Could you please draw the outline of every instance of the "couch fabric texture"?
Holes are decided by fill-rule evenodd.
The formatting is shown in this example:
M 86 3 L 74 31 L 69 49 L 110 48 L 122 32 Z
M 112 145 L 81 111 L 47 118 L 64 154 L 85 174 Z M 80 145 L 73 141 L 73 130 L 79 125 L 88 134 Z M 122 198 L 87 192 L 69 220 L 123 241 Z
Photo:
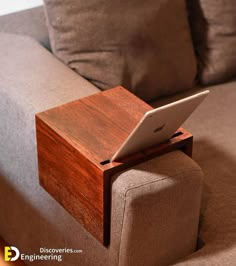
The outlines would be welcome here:
M 236 76 L 236 9 L 235 0 L 191 0 L 187 1 L 190 15 L 190 22 L 192 30 L 192 34 L 197 56 L 199 68 L 199 79 L 203 85 L 209 85 L 227 81 Z
M 14 33 L 20 35 L 26 35 L 31 37 L 38 41 L 45 47 L 50 50 L 50 46 L 47 26 L 46 25 L 46 20 L 44 12 L 44 8 L 40 7 L 30 9 L 2 16 L 0 16 L 0 31 L 3 32 L 10 33 Z
M 44 0 L 52 49 L 55 55 L 78 73 L 101 89 L 106 89 L 120 85 L 129 89 L 144 100 L 152 100 L 160 96 L 173 93 L 193 87 L 196 71 L 196 64 L 187 16 L 185 0 L 133 0 L 129 1 L 97 0 L 78 1 L 70 0 Z
M 191 255 L 181 260 L 176 266 L 234 266 L 236 261 L 236 164 L 236 151 L 235 147 L 236 143 L 236 115 L 236 105 L 234 104 L 236 100 L 236 80 L 231 82 L 209 87 L 210 91 L 209 95 L 184 124 L 184 128 L 188 129 L 194 135 L 193 158 L 201 168 L 204 174 L 203 191 L 199 231 L 199 236 L 202 243 L 199 250 Z M 156 102 L 153 106 L 157 107 L 183 97 L 183 95 L 179 94 L 176 96 Z

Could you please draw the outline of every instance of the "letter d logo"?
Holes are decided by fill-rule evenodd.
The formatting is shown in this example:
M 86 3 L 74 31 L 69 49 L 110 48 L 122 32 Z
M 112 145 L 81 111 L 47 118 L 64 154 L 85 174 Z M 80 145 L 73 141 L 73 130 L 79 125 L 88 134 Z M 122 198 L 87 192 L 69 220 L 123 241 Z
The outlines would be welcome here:
M 15 261 L 19 258 L 20 254 L 19 250 L 15 247 L 12 246 L 8 247 L 10 246 L 6 246 L 4 252 L 5 250 L 4 254 L 5 252 L 5 261 Z M 13 256 L 13 252 L 15 252 L 15 256 Z

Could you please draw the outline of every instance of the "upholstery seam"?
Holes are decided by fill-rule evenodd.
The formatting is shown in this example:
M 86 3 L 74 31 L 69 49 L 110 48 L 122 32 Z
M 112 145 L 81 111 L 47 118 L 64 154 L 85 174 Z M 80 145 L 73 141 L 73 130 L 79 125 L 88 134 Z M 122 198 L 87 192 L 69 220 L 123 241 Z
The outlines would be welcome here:
M 164 177 L 160 179 L 153 181 L 144 183 L 144 184 L 131 188 L 127 189 L 125 193 L 125 198 L 123 210 L 122 224 L 121 229 L 119 248 L 118 259 L 118 266 L 119 266 L 120 260 L 121 248 L 121 244 L 123 233 L 124 220 L 124 216 L 126 208 L 127 196 L 128 192 L 150 184 L 157 183 L 166 179 L 175 177 L 184 174 L 182 173 L 186 174 L 194 172 L 202 172 L 201 169 L 195 169 L 197 170 L 192 169 L 181 173 L 169 176 Z

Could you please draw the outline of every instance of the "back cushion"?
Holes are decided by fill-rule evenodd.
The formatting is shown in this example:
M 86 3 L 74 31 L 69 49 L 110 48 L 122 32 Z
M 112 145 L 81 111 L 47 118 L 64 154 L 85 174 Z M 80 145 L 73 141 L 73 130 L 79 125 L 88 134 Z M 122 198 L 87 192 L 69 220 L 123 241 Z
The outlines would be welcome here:
M 122 85 L 144 100 L 152 100 L 160 96 L 173 93 L 187 89 L 193 86 L 196 73 L 196 64 L 187 17 L 186 5 L 184 0 L 122 0 L 118 1 L 110 0 L 44 0 L 48 22 L 49 32 L 52 49 L 56 56 L 81 75 L 101 89 L 107 89 L 118 85 Z
M 236 76 L 236 0 L 187 0 L 190 16 L 190 21 L 196 53 L 198 58 L 200 74 L 199 76 L 202 84 L 208 85 L 225 81 L 235 76 Z

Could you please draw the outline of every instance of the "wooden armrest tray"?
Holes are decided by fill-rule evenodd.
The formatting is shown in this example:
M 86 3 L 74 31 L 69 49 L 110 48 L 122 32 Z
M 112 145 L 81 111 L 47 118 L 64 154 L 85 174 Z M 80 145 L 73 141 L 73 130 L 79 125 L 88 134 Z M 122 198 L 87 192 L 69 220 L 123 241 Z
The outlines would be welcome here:
M 110 176 L 129 167 L 167 152 L 177 149 L 181 149 L 190 156 L 192 152 L 192 135 L 181 127 L 169 141 L 130 156 L 118 162 L 109 163 L 109 159 L 115 153 L 126 138 L 147 111 L 153 108 L 122 87 L 117 87 L 112 89 L 89 96 L 43 112 L 36 115 L 36 126 L 39 170 L 40 184 L 77 220 L 96 238 L 105 245 L 109 245 L 110 221 Z

